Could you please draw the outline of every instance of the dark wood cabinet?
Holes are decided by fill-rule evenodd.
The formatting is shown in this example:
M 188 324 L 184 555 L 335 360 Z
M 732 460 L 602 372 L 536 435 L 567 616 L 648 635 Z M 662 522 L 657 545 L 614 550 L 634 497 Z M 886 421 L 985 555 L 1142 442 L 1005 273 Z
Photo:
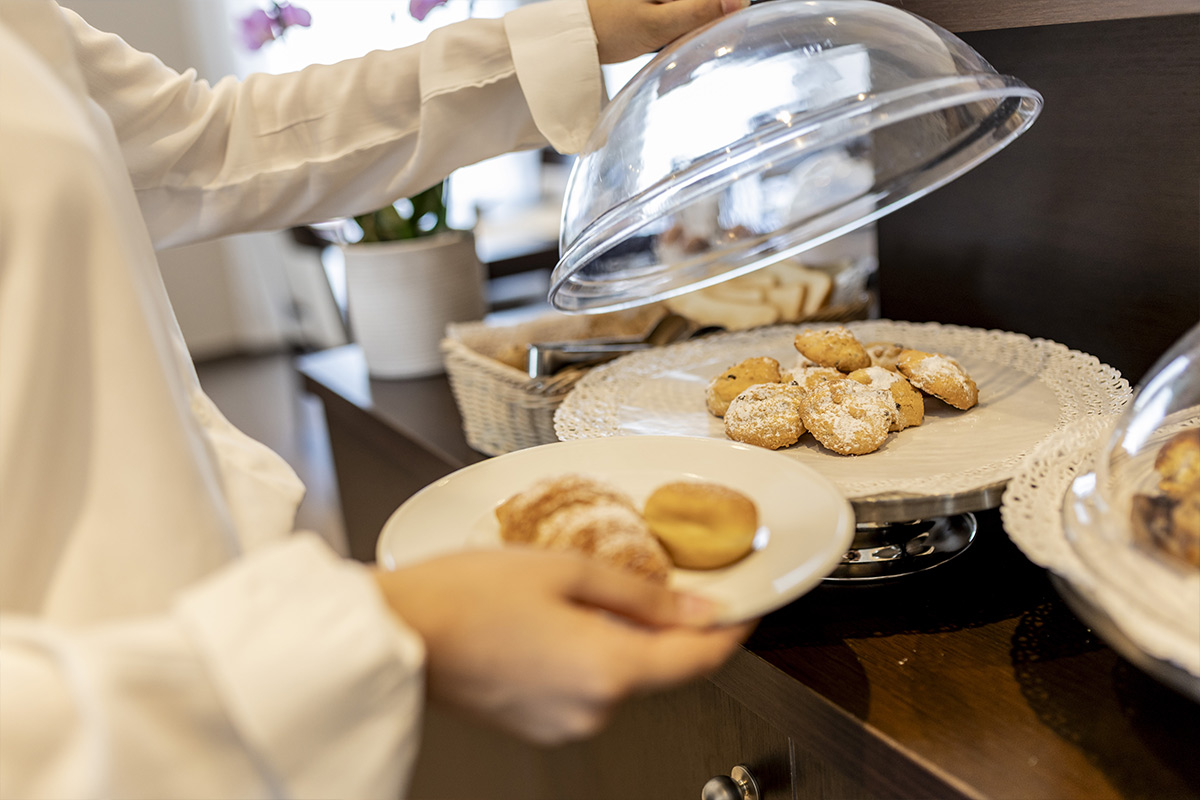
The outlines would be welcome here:
M 433 708 L 425 728 L 425 738 L 411 790 L 413 799 L 474 800 L 485 796 L 505 800 L 610 800 L 614 798 L 660 798 L 664 800 L 696 800 L 706 782 L 715 775 L 728 774 L 734 765 L 748 766 L 757 781 L 763 800 L 789 800 L 792 796 L 792 761 L 788 738 L 708 681 L 700 681 L 674 690 L 636 699 L 621 707 L 601 735 L 582 743 L 544 749 L 527 745 L 439 708 Z

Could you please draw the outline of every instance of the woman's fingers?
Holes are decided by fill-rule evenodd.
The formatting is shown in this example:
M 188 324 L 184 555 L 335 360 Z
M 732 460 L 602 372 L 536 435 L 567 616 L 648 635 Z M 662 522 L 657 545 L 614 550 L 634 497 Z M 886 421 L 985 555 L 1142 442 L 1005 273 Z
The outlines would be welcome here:
M 621 615 L 639 623 L 655 627 L 687 626 L 706 627 L 716 623 L 720 609 L 716 603 L 700 596 L 674 592 L 623 571 L 594 562 L 582 562 L 574 582 L 565 588 L 569 597 L 575 601 Z
M 717 609 L 705 600 L 678 594 L 618 570 L 571 554 L 507 548 L 447 555 L 389 572 L 373 572 L 388 605 L 424 638 L 428 653 L 428 685 L 432 693 L 504 728 L 543 743 L 562 742 L 591 734 L 606 721 L 614 706 L 631 693 L 671 686 L 716 669 L 748 634 L 750 626 L 712 627 Z
M 754 622 L 714 628 L 720 608 L 718 604 L 701 596 L 674 592 L 621 571 L 586 561 L 573 584 L 566 588 L 567 597 L 579 603 L 620 615 L 637 624 L 632 626 L 612 619 L 607 621 L 616 656 L 612 668 L 620 673 L 616 681 L 630 691 L 641 691 L 670 686 L 715 669 L 725 661 L 754 628 Z
M 589 10 L 597 40 L 598 52 L 601 63 L 618 63 L 659 49 L 694 29 L 748 5 L 750 0 L 589 0 Z

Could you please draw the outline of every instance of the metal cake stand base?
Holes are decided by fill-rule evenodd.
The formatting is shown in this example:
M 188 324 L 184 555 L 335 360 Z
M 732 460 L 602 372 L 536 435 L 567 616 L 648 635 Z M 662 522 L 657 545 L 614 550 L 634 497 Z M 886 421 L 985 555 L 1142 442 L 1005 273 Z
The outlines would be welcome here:
M 971 512 L 908 522 L 861 522 L 857 524 L 853 541 L 842 561 L 825 580 L 831 582 L 867 582 L 894 579 L 937 567 L 955 558 L 967 549 L 974 539 L 977 529 L 976 519 Z

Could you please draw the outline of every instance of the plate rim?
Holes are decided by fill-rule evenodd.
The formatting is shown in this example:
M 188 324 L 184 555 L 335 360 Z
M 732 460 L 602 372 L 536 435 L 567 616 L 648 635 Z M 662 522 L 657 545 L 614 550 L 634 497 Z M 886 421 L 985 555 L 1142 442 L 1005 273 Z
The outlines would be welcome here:
M 659 435 L 632 437 L 603 437 L 552 442 L 506 453 L 464 466 L 427 485 L 408 498 L 389 514 L 376 540 L 376 562 L 382 569 L 394 569 L 399 565 L 388 547 L 398 532 L 398 520 L 416 504 L 425 502 L 425 497 L 451 481 L 463 480 L 465 476 L 503 468 L 503 463 L 521 459 L 534 459 L 552 449 L 559 451 L 597 447 L 644 447 L 659 439 L 667 446 L 679 445 L 742 452 L 755 459 L 768 452 L 743 443 L 702 437 Z M 818 490 L 827 496 L 834 505 L 834 523 L 829 530 L 831 544 L 818 552 L 823 558 L 809 580 L 799 581 L 792 590 L 777 592 L 778 602 L 750 616 L 738 615 L 722 618 L 723 623 L 734 623 L 764 615 L 795 600 L 819 584 L 837 565 L 853 539 L 856 520 L 854 507 L 836 484 L 811 466 L 798 462 L 790 462 L 786 469 L 805 474 Z M 457 552 L 461 547 L 446 552 Z

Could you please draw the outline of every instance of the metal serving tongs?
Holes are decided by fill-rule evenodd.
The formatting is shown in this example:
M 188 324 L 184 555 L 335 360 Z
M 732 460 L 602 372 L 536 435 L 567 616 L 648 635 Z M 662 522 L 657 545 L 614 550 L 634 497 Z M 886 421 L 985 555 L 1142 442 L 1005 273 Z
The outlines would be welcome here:
M 545 391 L 553 388 L 555 384 L 566 384 L 588 368 L 628 353 L 668 344 L 720 329 L 712 326 L 702 326 L 676 313 L 669 313 L 660 319 L 645 337 L 639 340 L 600 339 L 534 343 L 527 346 L 527 370 L 531 387 Z

